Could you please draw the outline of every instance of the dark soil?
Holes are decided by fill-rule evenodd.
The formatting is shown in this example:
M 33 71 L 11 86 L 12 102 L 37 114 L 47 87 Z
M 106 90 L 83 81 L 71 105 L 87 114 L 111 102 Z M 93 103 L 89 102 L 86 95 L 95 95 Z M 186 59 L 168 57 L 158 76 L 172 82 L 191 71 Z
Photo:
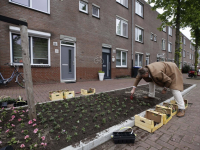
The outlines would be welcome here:
M 4 147 L 11 138 L 15 137 L 19 144 L 11 144 L 16 149 L 20 149 L 20 144 L 25 144 L 25 149 L 30 149 L 29 145 L 37 143 L 39 146 L 36 148 L 37 150 L 44 149 L 41 145 L 42 142 L 47 143 L 46 149 L 51 150 L 57 150 L 68 146 L 86 138 L 89 139 L 95 138 L 96 134 L 97 133 L 122 122 L 147 109 L 152 107 L 161 102 L 173 96 L 169 90 L 165 95 L 161 94 L 162 88 L 156 88 L 156 97 L 159 99 L 143 99 L 142 97 L 148 94 L 149 86 L 147 85 L 137 87 L 133 100 L 130 100 L 130 94 L 124 92 L 130 92 L 131 88 L 126 89 L 112 92 L 97 94 L 89 96 L 85 96 L 78 98 L 74 98 L 61 101 L 37 105 L 37 111 L 38 117 L 36 122 L 38 126 L 34 126 L 28 124 L 28 112 L 22 112 L 28 108 L 22 108 L 16 113 L 14 113 L 14 110 L 5 111 L 1 112 L 1 118 L 0 127 L 3 127 L 0 130 L 0 141 L 2 141 L 0 147 Z M 21 133 L 22 130 L 28 130 L 28 133 L 25 135 L 29 135 L 31 139 L 30 141 L 26 143 L 24 138 L 25 134 Z M 13 136 L 7 137 L 8 133 L 4 133 L 9 127 L 11 131 L 17 132 Z M 26 126 L 22 127 L 18 120 L 24 114 L 23 121 Z M 39 129 L 40 134 L 33 133 L 33 130 L 37 128 Z M 184 90 L 192 85 L 184 84 Z M 16 115 L 13 121 L 9 121 L 12 115 Z M 10 128 L 8 123 L 16 125 L 14 128 Z M 46 137 L 45 141 L 42 141 L 39 137 L 44 136 Z M 7 112 L 7 114 L 3 117 L 3 112 Z M 62 130 L 65 130 L 65 133 L 61 134 Z

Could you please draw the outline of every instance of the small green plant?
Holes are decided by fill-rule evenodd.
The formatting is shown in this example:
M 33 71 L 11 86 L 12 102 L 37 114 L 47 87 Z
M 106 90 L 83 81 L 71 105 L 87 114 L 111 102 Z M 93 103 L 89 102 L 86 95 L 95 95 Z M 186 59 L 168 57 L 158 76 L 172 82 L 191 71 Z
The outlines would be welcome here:
M 48 128 L 48 126 L 50 125 L 46 124 L 45 123 L 44 128 Z
M 53 133 L 55 131 L 52 129 L 51 128 L 50 133 Z
M 95 125 L 95 128 L 100 128 L 100 126 L 99 125 Z
M 106 124 L 106 118 L 103 118 L 102 121 L 103 124 Z
M 99 69 L 98 73 L 104 73 L 104 71 L 100 70 Z
M 71 139 L 73 137 L 69 135 L 68 135 L 67 135 L 66 139 L 68 143 Z
M 75 132 L 74 135 L 77 136 L 78 134 L 79 133 Z
M 129 108 L 132 110 L 135 108 L 133 107 Z
M 85 132 L 86 131 L 84 127 L 83 126 L 82 130 L 84 134 Z
M 23 123 L 20 124 L 21 128 L 22 128 L 26 125 Z
M 86 127 L 87 126 L 90 124 L 86 123 Z
M 59 120 L 61 123 L 64 119 L 65 118 L 60 118 Z
M 56 140 L 60 140 L 60 136 L 56 136 L 55 138 Z
M 82 114 L 81 115 L 80 113 L 79 118 L 82 118 Z
M 13 145 L 18 143 L 18 142 L 15 137 L 13 138 L 11 138 L 11 140 L 7 142 L 9 145 Z
M 72 129 L 75 130 L 77 129 L 77 126 L 73 126 Z

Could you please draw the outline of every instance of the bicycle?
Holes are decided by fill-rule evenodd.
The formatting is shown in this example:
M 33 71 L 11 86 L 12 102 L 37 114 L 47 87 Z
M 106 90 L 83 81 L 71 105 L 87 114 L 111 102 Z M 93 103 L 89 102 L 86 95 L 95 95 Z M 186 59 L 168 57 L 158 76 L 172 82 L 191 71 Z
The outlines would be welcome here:
M 7 83 L 11 82 L 14 77 L 16 77 L 16 78 L 15 82 L 19 84 L 18 85 L 22 87 L 23 88 L 25 88 L 25 85 L 24 74 L 18 71 L 19 70 L 19 66 L 15 66 L 14 64 L 14 69 L 12 75 L 8 78 L 5 79 L 1 73 L 0 74 L 0 78 L 1 76 L 0 80 L 0 84 L 6 85 Z M 6 65 L 11 65 L 9 63 L 5 63 L 7 64 L 3 64 Z

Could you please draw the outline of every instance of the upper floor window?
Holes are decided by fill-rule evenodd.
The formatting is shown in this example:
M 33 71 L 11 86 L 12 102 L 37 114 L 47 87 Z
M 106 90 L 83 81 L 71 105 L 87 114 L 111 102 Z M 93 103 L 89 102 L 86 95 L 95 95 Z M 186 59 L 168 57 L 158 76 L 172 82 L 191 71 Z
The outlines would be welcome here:
M 168 52 L 172 52 L 172 43 L 169 42 L 168 45 Z
M 186 51 L 184 49 L 183 51 L 183 57 L 187 56 L 186 55 Z
M 172 27 L 169 26 L 168 29 L 168 34 L 172 36 Z
M 143 43 L 143 29 L 139 28 L 140 27 L 135 27 L 135 40 L 139 42 Z
M 152 41 L 154 38 L 154 34 L 152 32 L 150 38 Z
M 47 13 L 50 13 L 50 0 L 10 0 L 8 1 L 22 6 L 28 7 L 32 9 L 33 9 Z
M 184 45 L 186 45 L 185 38 L 186 37 L 183 38 L 184 42 L 183 40 Z
M 135 13 L 142 17 L 143 17 L 143 4 L 138 1 L 136 1 L 135 8 Z
M 128 8 L 128 0 L 116 0 L 117 2 Z
M 99 18 L 99 16 L 100 8 L 97 6 L 93 5 L 92 8 L 92 15 L 98 18 Z
M 156 43 L 157 39 L 157 35 L 154 35 L 154 40 Z
M 162 31 L 166 32 L 166 26 L 164 26 L 162 30 Z
M 162 50 L 165 50 L 166 44 L 165 39 L 162 39 Z
M 121 18 L 116 18 L 116 34 L 121 36 L 128 37 L 128 22 L 124 20 Z
M 88 13 L 88 3 L 84 1 L 82 1 L 80 0 L 79 3 L 79 11 L 86 13 Z
M 190 50 L 192 47 L 192 45 L 190 41 Z

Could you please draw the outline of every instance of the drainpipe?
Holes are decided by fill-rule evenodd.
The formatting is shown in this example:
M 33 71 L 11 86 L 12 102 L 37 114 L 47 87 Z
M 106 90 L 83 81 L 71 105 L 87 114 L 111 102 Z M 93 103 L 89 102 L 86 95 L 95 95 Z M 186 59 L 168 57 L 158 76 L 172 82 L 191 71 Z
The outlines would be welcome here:
M 169 42 L 169 26 L 167 26 L 167 62 L 168 60 L 168 48 L 169 44 L 168 46 Z
M 131 77 L 133 77 L 133 60 L 134 56 L 133 58 L 134 44 L 134 3 L 135 5 L 134 0 L 132 0 L 132 16 L 131 14 L 132 19 L 131 17 L 132 23 L 132 28 L 131 26 L 132 30 L 131 28 L 132 33 L 132 37 L 131 39 L 132 41 L 131 40 L 132 44 L 131 57 L 132 57 L 131 60 Z

